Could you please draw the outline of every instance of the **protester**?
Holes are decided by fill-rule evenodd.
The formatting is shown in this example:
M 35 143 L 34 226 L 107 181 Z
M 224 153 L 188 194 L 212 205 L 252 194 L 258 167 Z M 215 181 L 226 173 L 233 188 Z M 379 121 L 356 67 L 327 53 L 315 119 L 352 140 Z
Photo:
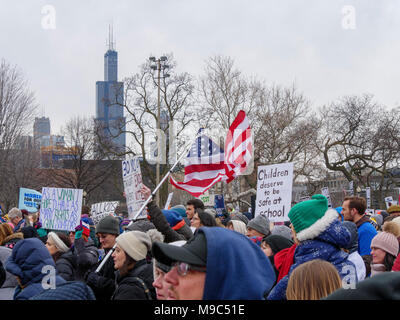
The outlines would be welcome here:
M 192 219 L 196 209 L 200 209 L 204 210 L 204 203 L 199 199 L 191 199 L 187 201 L 186 206 L 186 211 L 187 217 L 190 221 Z
M 286 290 L 289 278 L 292 272 L 300 265 L 308 261 L 319 259 L 331 262 L 336 268 L 342 278 L 347 275 L 349 268 L 355 271 L 355 267 L 353 263 L 348 260 L 348 254 L 339 249 L 346 246 L 350 240 L 350 233 L 341 223 L 338 219 L 338 212 L 334 209 L 328 209 L 328 201 L 326 197 L 320 194 L 312 196 L 311 199 L 294 205 L 289 212 L 288 216 L 292 224 L 295 242 L 298 242 L 294 255 L 294 263 L 291 267 L 289 273 L 279 281 L 268 296 L 268 300 L 282 300 L 286 299 Z M 356 281 L 356 274 L 354 276 Z
M 4 224 L 0 224 L 0 245 L 3 246 L 13 249 L 13 248 L 17 242 L 23 240 L 23 234 L 22 232 L 18 232 L 14 233 L 12 227 L 7 223 L 2 223 Z
M 147 234 L 139 231 L 130 231 L 119 235 L 116 239 L 117 246 L 112 255 L 114 262 L 114 267 L 118 270 L 116 274 L 116 288 L 111 300 L 148 300 L 156 298 L 154 289 L 152 285 L 153 281 L 153 268 L 152 263 L 147 263 L 146 259 L 147 253 L 151 248 L 151 239 Z
M 190 227 L 190 219 L 188 218 L 186 213 L 186 209 L 184 205 L 177 205 L 170 208 L 170 210 L 172 210 L 178 213 L 184 220 L 186 224 Z
M 234 212 L 236 213 L 231 214 L 230 218 L 232 219 L 230 220 L 239 220 L 243 222 L 247 225 L 249 221 L 249 220 L 244 214 L 239 212 Z
M 16 233 L 20 231 L 21 228 L 25 226 L 25 220 L 23 219 L 23 215 L 21 211 L 17 208 L 13 207 L 8 213 L 8 216 L 10 221 L 14 226 L 14 227 L 13 231 Z
M 168 284 L 168 300 L 257 300 L 264 299 L 272 287 L 275 280 L 275 274 L 269 260 L 258 246 L 254 244 L 245 236 L 227 229 L 218 227 L 201 227 L 189 241 L 181 247 L 177 247 L 170 244 L 156 242 L 151 249 L 156 260 L 172 268 L 165 276 L 165 280 Z
M 361 256 L 371 254 L 370 246 L 373 237 L 377 236 L 377 231 L 370 221 L 369 217 L 365 213 L 366 207 L 366 200 L 361 197 L 345 197 L 342 207 L 343 207 L 343 212 L 344 220 L 353 222 L 356 224 L 358 231 L 358 236 L 359 242 L 358 251 Z
M 342 249 L 349 254 L 348 260 L 354 263 L 356 269 L 358 282 L 364 280 L 366 276 L 366 266 L 363 259 L 358 252 L 358 234 L 357 227 L 354 222 L 348 221 L 342 221 L 342 225 L 347 228 L 351 235 L 349 243 Z
M 44 268 L 49 271 L 54 270 L 53 287 L 61 284 L 66 283 L 64 279 L 55 273 L 55 264 L 49 252 L 46 248 L 42 241 L 36 238 L 28 238 L 30 239 L 25 239 L 16 244 L 12 251 L 11 255 L 6 262 L 6 270 L 17 277 L 18 285 L 16 288 L 13 299 L 16 300 L 26 300 L 52 287 L 49 283 L 47 287 L 42 284 L 49 282 L 43 281 L 43 278 L 49 274 L 43 271 Z
M 397 218 L 390 221 L 385 221 L 382 227 L 382 231 L 392 233 L 398 240 L 400 244 L 400 224 L 396 223 L 396 219 L 399 219 Z
M 274 225 L 274 226 L 271 231 L 271 234 L 278 235 L 282 236 L 289 240 L 293 242 L 292 233 L 292 229 L 284 225 Z
M 98 273 L 94 272 L 103 260 L 99 261 L 91 270 L 86 273 L 85 277 L 86 283 L 90 286 L 94 293 L 97 300 L 110 300 L 115 290 L 115 271 L 113 259 L 110 256 Z M 120 232 L 119 226 L 117 217 L 107 216 L 100 220 L 96 227 L 96 235 L 98 236 L 101 247 L 105 250 L 105 255 L 107 255 L 116 243 L 116 239 Z
M 21 233 L 23 234 L 23 238 L 25 239 L 30 238 L 39 238 L 39 236 L 36 229 L 32 226 L 26 226 L 22 228 L 21 229 Z
M 247 234 L 247 229 L 246 225 L 243 221 L 239 220 L 237 220 L 231 219 L 227 224 L 227 228 L 231 230 L 233 230 L 242 234 L 245 235 Z
M 338 289 L 342 287 L 341 279 L 337 270 L 331 263 L 320 259 L 316 259 L 304 263 L 295 269 L 291 274 L 288 282 L 287 291 L 286 289 L 287 300 L 319 300 L 326 297 Z
M 294 262 L 294 256 L 296 248 L 298 243 L 296 241 L 290 248 L 286 248 L 275 254 L 274 259 L 274 266 L 278 272 L 278 277 L 277 275 L 276 283 L 277 283 L 289 273 L 290 269 Z
M 383 222 L 383 218 L 382 215 L 378 214 L 373 214 L 372 216 L 371 214 L 370 221 L 371 219 L 373 223 L 374 221 L 374 225 L 377 231 L 381 231 L 382 226 Z
M 0 289 L 0 300 L 13 300 L 15 289 L 18 284 L 16 277 L 7 271 L 5 273 L 5 280 Z M 2 263 L 3 267 L 5 267 L 7 259 L 11 256 L 12 250 L 12 249 L 1 246 L 0 247 L 0 262 Z
M 270 235 L 270 222 L 268 218 L 262 215 L 257 216 L 248 222 L 247 227 L 247 236 L 250 237 L 265 237 L 269 235 Z
M 400 206 L 398 205 L 391 205 L 387 210 L 389 217 L 385 218 L 385 221 L 389 221 L 393 219 L 396 217 L 400 216 Z M 390 217 L 390 220 L 389 219 Z
M 191 227 L 195 228 L 196 230 L 204 226 L 209 227 L 213 227 L 217 226 L 217 223 L 214 217 L 210 214 L 201 209 L 196 209 L 194 214 L 191 220 Z
M 397 239 L 393 234 L 386 232 L 381 232 L 372 239 L 371 246 L 371 254 L 372 258 L 371 269 L 371 276 L 384 272 L 391 271 L 397 256 L 399 252 L 399 243 Z
M 49 232 L 46 243 L 46 246 L 55 263 L 56 263 L 56 267 L 59 273 L 63 273 L 64 268 L 62 265 L 63 265 L 63 261 L 61 260 L 61 268 L 60 266 L 60 262 L 57 266 L 57 263 L 59 259 L 62 255 L 70 250 L 71 244 L 69 238 L 65 233 L 57 232 Z M 68 268 L 73 265 L 69 263 L 68 263 L 66 268 Z M 71 272 L 67 272 L 72 274 L 72 269 Z

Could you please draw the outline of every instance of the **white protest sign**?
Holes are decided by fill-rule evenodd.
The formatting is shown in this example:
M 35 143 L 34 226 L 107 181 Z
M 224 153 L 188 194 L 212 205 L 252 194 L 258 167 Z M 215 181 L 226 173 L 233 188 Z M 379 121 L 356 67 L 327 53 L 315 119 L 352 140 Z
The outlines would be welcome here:
M 280 164 L 277 164 L 265 166 L 258 166 L 257 183 L 257 190 L 255 212 L 255 216 L 259 215 L 263 215 L 268 218 L 272 222 L 280 222 L 289 220 L 287 215 L 291 207 L 293 176 L 293 163 L 284 163 Z
M 56 188 L 42 187 L 42 196 L 40 212 L 40 221 L 44 229 L 62 230 L 67 231 L 72 231 L 80 224 L 83 193 L 83 189 L 78 189 Z
M 298 203 L 306 201 L 311 200 L 311 197 L 309 196 L 303 196 L 302 198 L 301 196 L 298 202 Z
M 129 218 L 133 219 L 146 200 L 140 190 L 143 186 L 139 159 L 137 156 L 130 159 L 124 160 L 122 162 L 122 171 L 124 187 L 124 192 L 125 192 Z M 146 217 L 146 212 L 144 209 L 138 216 L 137 218 Z
M 328 202 L 328 208 L 332 208 L 332 204 L 331 202 L 330 195 L 328 187 L 325 187 L 321 189 L 321 191 L 322 195 L 323 195 L 327 198 Z
M 214 194 L 208 195 L 202 195 L 198 198 L 203 202 L 204 206 L 214 206 L 214 202 L 215 196 Z
M 167 210 L 168 210 L 169 205 L 171 202 L 173 194 L 173 192 L 171 193 L 169 193 L 164 209 Z
M 388 209 L 392 204 L 393 206 L 393 199 L 390 195 L 390 197 L 385 197 L 386 208 Z
M 371 192 L 370 187 L 366 187 L 366 196 L 367 208 L 370 208 L 371 206 Z
M 370 215 L 373 215 L 375 211 L 374 209 L 366 209 L 365 212 L 366 213 Z
M 97 225 L 101 219 L 102 220 L 105 217 L 109 215 L 114 216 L 115 210 L 119 204 L 119 201 L 114 201 L 110 202 L 104 202 L 93 204 L 91 207 L 91 217 L 92 219 L 94 224 Z

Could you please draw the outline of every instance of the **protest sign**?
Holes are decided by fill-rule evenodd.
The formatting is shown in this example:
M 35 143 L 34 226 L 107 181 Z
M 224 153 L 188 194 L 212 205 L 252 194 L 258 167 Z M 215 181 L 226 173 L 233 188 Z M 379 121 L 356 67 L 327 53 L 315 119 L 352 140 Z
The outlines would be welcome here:
M 216 194 L 214 198 L 214 207 L 218 215 L 222 214 L 223 209 L 225 209 L 224 198 L 223 194 Z
M 311 200 L 311 197 L 309 196 L 302 196 L 304 197 L 300 197 L 300 200 L 299 198 L 298 203 L 303 202 L 309 200 Z
M 208 194 L 210 195 L 202 195 L 198 198 L 203 202 L 204 206 L 214 206 L 214 195 L 212 194 Z
M 40 212 L 40 221 L 44 229 L 62 230 L 67 231 L 72 231 L 80 224 L 83 193 L 83 189 L 78 189 L 56 188 L 42 187 L 42 196 Z
M 370 208 L 371 206 L 371 192 L 370 187 L 366 187 L 366 196 L 367 208 Z
M 92 219 L 94 224 L 97 225 L 100 220 L 109 215 L 114 216 L 115 210 L 119 204 L 119 201 L 114 201 L 110 202 L 104 202 L 93 204 L 91 207 L 91 217 Z
M 385 197 L 386 208 L 388 209 L 389 207 L 393 205 L 397 205 L 397 201 L 393 200 L 393 197 L 391 196 L 387 197 Z
M 25 209 L 29 212 L 37 212 L 38 210 L 39 205 L 41 204 L 42 194 L 36 190 L 24 188 L 20 188 L 19 195 L 19 202 L 18 207 L 20 210 Z
M 140 209 L 146 200 L 140 190 L 143 186 L 139 158 L 138 156 L 122 161 L 122 171 L 124 187 L 124 192 L 125 192 L 129 218 L 133 219 Z M 137 218 L 141 218 L 146 217 L 146 211 L 142 209 L 142 211 Z
M 375 212 L 375 210 L 373 209 L 367 209 L 366 208 L 365 213 L 369 215 L 373 215 Z
M 327 198 L 328 202 L 328 208 L 332 208 L 332 205 L 330 195 L 329 188 L 327 187 L 325 187 L 321 189 L 321 191 L 322 195 L 323 195 Z
M 173 196 L 173 192 L 171 193 L 169 193 L 164 209 L 167 210 L 168 210 L 168 208 L 171 202 Z
M 255 216 L 262 214 L 272 222 L 289 221 L 287 215 L 291 207 L 293 176 L 293 163 L 285 163 L 281 164 L 278 164 L 266 166 L 258 166 L 257 183 L 257 192 Z

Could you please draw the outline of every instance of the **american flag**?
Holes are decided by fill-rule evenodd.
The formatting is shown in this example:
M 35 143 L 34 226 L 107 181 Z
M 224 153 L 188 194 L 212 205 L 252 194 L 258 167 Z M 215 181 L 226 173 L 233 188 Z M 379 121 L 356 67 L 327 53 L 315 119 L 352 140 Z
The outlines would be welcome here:
M 249 123 L 244 111 L 240 111 L 228 131 L 225 143 L 225 151 L 217 144 L 204 134 L 198 137 L 189 152 L 185 160 L 185 176 L 183 182 L 177 182 L 170 176 L 170 183 L 175 187 L 186 191 L 195 197 L 198 197 L 206 191 L 216 183 L 222 181 L 231 182 L 237 175 L 245 170 L 251 159 L 252 154 L 251 133 Z M 199 130 L 200 135 L 202 129 Z

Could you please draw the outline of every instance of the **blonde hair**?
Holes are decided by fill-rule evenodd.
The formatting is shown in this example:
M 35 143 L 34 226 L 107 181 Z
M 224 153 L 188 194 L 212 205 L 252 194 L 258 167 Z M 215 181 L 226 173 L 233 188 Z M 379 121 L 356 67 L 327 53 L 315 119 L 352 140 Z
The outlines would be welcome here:
M 342 287 L 341 279 L 337 270 L 331 263 L 320 259 L 316 259 L 302 264 L 293 270 L 290 276 L 286 292 L 287 300 L 319 300 L 326 297 L 333 292 Z

